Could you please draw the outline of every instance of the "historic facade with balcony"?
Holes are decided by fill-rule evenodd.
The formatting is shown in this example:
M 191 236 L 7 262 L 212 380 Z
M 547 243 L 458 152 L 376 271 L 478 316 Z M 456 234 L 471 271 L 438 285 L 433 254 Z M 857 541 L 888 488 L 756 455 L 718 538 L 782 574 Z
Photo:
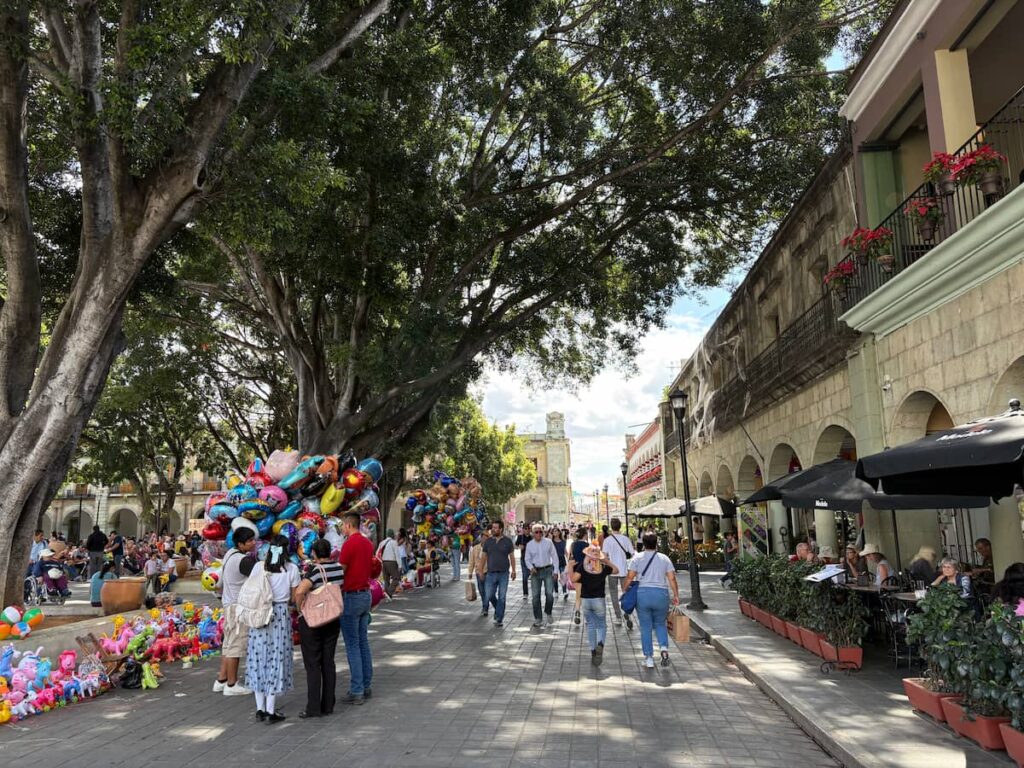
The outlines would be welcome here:
M 854 72 L 842 114 L 849 120 L 849 144 L 836 152 L 785 219 L 703 341 L 672 383 L 689 392 L 688 435 L 689 482 L 693 493 L 744 497 L 767 480 L 835 457 L 856 458 L 980 416 L 1004 411 L 1010 397 L 1024 394 L 1024 354 L 1018 341 L 1024 331 L 1024 108 L 1024 1 L 911 0 L 900 3 Z M 992 538 L 997 572 L 1024 557 L 1020 518 L 1011 500 L 980 511 L 938 510 L 901 517 L 899 540 L 904 563 L 924 543 L 969 562 L 973 537 Z M 814 527 L 818 542 L 836 547 L 836 518 L 828 511 L 788 510 L 773 502 L 761 510 L 774 549 L 789 546 L 793 536 Z M 855 523 L 891 557 L 896 546 L 890 515 L 866 508 Z M 667 476 L 673 496 L 681 493 L 675 419 L 662 404 Z M 881 233 L 882 248 L 867 254 L 852 253 L 841 242 L 858 227 Z M 984 179 L 969 168 L 984 157 L 997 158 L 997 168 Z M 823 287 L 823 277 L 842 264 L 848 278 Z M 937 153 L 943 169 L 962 169 L 954 175 L 924 172 Z
M 569 470 L 571 462 L 570 442 L 566 435 L 564 414 L 553 412 L 546 415 L 546 431 L 542 433 L 524 434 L 524 449 L 527 456 L 534 464 L 537 474 L 537 486 L 517 496 L 509 502 L 509 510 L 514 512 L 516 522 L 568 523 L 572 502 L 572 493 L 569 481 Z
M 655 418 L 638 436 L 626 434 L 625 460 L 627 465 L 626 488 L 631 505 L 638 507 L 665 497 L 665 483 L 663 438 L 660 420 Z

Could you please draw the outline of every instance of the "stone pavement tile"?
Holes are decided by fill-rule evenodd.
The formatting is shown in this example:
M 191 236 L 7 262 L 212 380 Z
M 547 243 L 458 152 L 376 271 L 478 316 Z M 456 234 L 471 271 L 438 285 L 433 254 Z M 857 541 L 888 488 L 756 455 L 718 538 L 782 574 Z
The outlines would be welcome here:
M 790 745 L 807 765 L 834 763 L 769 700 L 712 649 L 694 643 L 672 649 L 672 666 L 649 671 L 641 668 L 637 633 L 611 626 L 602 667 L 592 667 L 582 628 L 571 623 L 572 603 L 556 602 L 554 627 L 532 632 L 530 610 L 516 599 L 510 600 L 505 629 L 497 630 L 478 616 L 479 604 L 463 601 L 461 585 L 445 585 L 442 589 L 416 592 L 377 609 L 370 629 L 375 658 L 374 700 L 361 707 L 341 707 L 334 717 L 304 722 L 294 717 L 305 702 L 301 663 L 296 665 L 296 690 L 278 700 L 290 719 L 272 726 L 255 722 L 250 697 L 224 698 L 209 691 L 214 665 L 207 661 L 187 671 L 167 664 L 167 681 L 157 692 L 116 691 L 97 700 L 0 730 L 7 761 L 46 752 L 57 766 L 91 764 L 138 767 L 139 745 L 179 766 L 225 768 L 236 766 L 418 768 L 529 765 L 538 767 L 701 766 L 718 764 L 790 766 Z M 339 695 L 348 683 L 343 649 L 338 649 Z M 722 732 L 736 725 L 723 742 Z

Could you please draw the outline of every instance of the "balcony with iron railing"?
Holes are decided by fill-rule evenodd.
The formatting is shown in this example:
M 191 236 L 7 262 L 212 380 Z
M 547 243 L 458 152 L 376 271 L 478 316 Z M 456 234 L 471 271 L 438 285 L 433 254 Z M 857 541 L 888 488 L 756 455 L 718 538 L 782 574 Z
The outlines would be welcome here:
M 851 308 L 927 255 L 935 247 L 970 225 L 1003 197 L 1021 185 L 1024 174 L 1024 88 L 1020 88 L 953 156 L 960 159 L 985 144 L 1006 158 L 999 180 L 982 189 L 982 185 L 947 183 L 937 185 L 927 182 L 915 190 L 879 225 L 892 232 L 891 262 L 849 256 L 840 263 L 850 263 L 855 271 L 852 277 L 839 287 L 838 293 L 844 311 Z M 923 225 L 909 212 L 918 206 L 935 208 L 938 212 L 934 226 Z

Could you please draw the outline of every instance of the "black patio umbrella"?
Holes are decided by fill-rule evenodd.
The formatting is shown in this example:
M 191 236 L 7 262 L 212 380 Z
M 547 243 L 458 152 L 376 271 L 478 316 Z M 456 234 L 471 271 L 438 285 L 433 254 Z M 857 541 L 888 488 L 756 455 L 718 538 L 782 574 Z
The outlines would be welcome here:
M 841 459 L 834 460 L 820 464 L 779 477 L 765 484 L 751 495 L 739 503 L 742 504 L 750 504 L 782 499 L 782 491 L 790 490 L 815 481 L 835 471 L 838 465 L 851 463 Z
M 995 500 L 1012 495 L 1015 484 L 1024 483 L 1024 412 L 1015 401 L 1015 409 L 999 416 L 973 421 L 861 459 L 855 473 L 876 488 L 880 485 L 887 494 L 955 494 L 990 497 Z

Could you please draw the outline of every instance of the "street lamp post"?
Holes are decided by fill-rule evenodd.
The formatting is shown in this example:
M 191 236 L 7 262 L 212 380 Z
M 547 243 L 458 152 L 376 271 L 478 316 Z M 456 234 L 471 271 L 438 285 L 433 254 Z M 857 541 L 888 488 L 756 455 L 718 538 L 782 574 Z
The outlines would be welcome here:
M 629 534 L 628 503 L 628 492 L 627 479 L 628 465 L 625 461 L 621 463 L 620 468 L 623 480 L 623 497 L 624 505 L 625 527 L 625 532 L 628 539 Z
M 688 470 L 685 445 L 685 422 L 687 398 L 687 394 L 677 387 L 669 396 L 670 402 L 678 424 L 677 438 L 679 443 L 685 510 L 687 529 L 689 557 L 689 570 L 691 589 L 691 600 L 686 607 L 694 611 L 701 611 L 707 608 L 701 597 L 699 574 L 697 566 L 693 524 L 693 512 L 688 487 Z
M 605 484 L 603 488 L 605 500 L 606 524 L 610 526 L 610 498 L 608 494 L 609 490 L 608 484 Z

